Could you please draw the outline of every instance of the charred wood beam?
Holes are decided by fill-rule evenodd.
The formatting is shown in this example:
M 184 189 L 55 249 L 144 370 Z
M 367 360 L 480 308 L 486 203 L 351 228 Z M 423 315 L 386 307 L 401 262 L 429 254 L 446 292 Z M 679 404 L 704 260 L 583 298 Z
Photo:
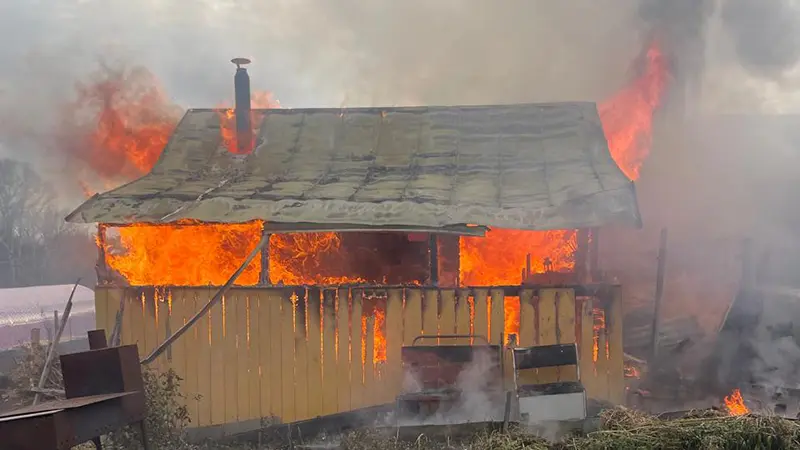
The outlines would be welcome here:
M 438 239 L 436 234 L 430 232 L 429 239 L 429 252 L 430 274 L 430 283 L 434 286 L 438 286 L 439 282 L 439 262 Z
M 460 273 L 460 237 L 456 235 L 438 235 L 439 266 L 439 282 L 442 287 L 457 287 L 460 283 L 459 277 Z
M 98 224 L 96 241 L 98 252 L 98 257 L 95 268 L 98 285 L 108 284 L 110 281 L 110 273 L 106 259 L 106 235 L 107 225 L 103 224 Z
M 265 226 L 262 230 L 262 239 L 266 239 L 264 246 L 261 250 L 260 255 L 260 262 L 261 264 L 259 276 L 259 286 L 267 286 L 271 285 L 270 276 L 270 244 L 271 234 Z

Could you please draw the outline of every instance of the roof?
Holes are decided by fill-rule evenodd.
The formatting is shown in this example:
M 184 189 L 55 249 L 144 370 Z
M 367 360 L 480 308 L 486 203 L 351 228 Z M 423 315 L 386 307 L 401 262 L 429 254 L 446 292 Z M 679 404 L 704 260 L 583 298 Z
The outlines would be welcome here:
M 602 226 L 613 223 L 639 226 L 640 218 L 633 185 L 612 160 L 594 102 L 482 106 L 330 109 L 273 109 L 253 111 L 257 139 L 255 151 L 249 155 L 232 155 L 222 146 L 219 111 L 208 109 L 188 110 L 151 173 L 122 187 L 92 197 L 67 217 L 70 222 L 114 224 L 167 223 L 185 219 L 222 223 L 239 223 L 259 219 L 274 223 L 341 224 L 350 226 L 435 228 L 467 224 L 529 230 L 566 229 Z

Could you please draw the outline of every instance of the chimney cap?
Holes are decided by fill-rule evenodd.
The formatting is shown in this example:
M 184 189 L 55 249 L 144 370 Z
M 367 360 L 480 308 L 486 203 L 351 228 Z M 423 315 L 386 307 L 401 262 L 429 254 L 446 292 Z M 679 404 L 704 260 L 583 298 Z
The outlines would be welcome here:
M 230 61 L 237 66 L 237 69 L 244 65 L 250 64 L 251 60 L 247 58 L 234 58 Z

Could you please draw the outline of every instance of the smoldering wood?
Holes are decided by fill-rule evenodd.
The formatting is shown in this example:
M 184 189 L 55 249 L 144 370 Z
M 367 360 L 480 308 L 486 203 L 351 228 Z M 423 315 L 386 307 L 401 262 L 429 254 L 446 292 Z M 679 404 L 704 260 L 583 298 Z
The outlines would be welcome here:
M 270 244 L 271 234 L 268 230 L 265 224 L 262 230 L 262 239 L 266 239 L 264 246 L 260 252 L 260 262 L 261 264 L 259 276 L 259 286 L 268 286 L 271 284 L 269 267 L 270 265 Z
M 106 235 L 107 225 L 103 224 L 98 224 L 97 229 L 97 245 L 98 257 L 95 268 L 97 279 L 99 285 L 109 284 L 110 280 L 109 274 L 109 270 L 106 259 Z
M 72 308 L 73 298 L 80 280 L 79 278 L 75 283 L 66 304 L 63 316 L 58 326 L 56 334 L 49 348 L 37 387 L 40 389 L 44 388 L 47 378 L 50 372 L 50 368 L 62 334 L 69 318 L 70 312 Z M 34 398 L 33 405 L 38 404 L 41 395 L 37 393 Z

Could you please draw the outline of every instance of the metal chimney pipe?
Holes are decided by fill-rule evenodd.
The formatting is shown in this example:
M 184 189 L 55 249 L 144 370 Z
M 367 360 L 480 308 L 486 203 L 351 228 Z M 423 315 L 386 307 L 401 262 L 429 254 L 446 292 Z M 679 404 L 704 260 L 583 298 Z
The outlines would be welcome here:
M 235 97 L 236 144 L 236 154 L 246 154 L 251 152 L 254 142 L 253 132 L 251 120 L 251 105 L 250 78 L 245 67 L 241 67 L 248 64 L 252 61 L 246 58 L 235 58 L 231 60 L 237 67 L 234 79 Z

